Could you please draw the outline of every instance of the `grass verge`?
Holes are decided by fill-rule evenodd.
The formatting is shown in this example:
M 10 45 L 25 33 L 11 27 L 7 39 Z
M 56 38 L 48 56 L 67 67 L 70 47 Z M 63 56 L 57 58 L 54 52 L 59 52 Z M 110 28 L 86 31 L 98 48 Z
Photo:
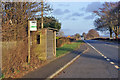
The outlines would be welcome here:
M 73 42 L 70 44 L 65 44 L 61 47 L 56 49 L 56 57 L 58 57 L 64 54 L 72 51 L 79 47 L 80 44 L 85 42 L 81 41 L 83 40 L 79 40 L 75 42 Z

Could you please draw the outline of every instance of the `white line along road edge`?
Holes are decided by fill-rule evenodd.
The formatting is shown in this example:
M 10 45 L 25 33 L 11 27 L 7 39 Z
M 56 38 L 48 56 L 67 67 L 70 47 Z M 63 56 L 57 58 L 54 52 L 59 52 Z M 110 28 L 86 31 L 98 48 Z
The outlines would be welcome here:
M 55 77 L 55 76 L 66 68 L 70 65 L 81 56 L 81 54 L 86 53 L 84 52 L 88 51 L 89 48 L 87 48 L 87 49 L 77 56 L 74 58 L 69 62 L 61 68 L 54 73 L 45 80 L 50 80 Z
M 110 61 L 110 59 L 109 59 L 99 51 L 94 47 L 90 44 L 84 40 L 82 40 L 86 43 L 96 51 L 100 54 L 102 55 L 100 56 L 102 56 L 108 61 Z M 110 64 L 114 65 L 115 68 L 118 69 L 119 69 L 119 66 L 115 65 L 116 64 L 114 62 L 110 62 Z

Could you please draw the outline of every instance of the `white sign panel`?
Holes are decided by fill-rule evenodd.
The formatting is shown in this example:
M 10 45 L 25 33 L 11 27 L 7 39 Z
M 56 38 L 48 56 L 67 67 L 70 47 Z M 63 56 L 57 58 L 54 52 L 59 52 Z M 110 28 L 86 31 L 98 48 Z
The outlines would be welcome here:
M 33 21 L 29 21 L 30 25 L 30 31 L 37 31 L 37 21 L 35 20 Z

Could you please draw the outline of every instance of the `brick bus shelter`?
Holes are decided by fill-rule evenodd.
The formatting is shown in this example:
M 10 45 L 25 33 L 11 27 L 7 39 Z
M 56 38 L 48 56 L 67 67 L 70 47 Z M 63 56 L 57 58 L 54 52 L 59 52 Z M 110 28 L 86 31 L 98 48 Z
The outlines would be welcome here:
M 39 59 L 44 60 L 48 60 L 52 59 L 56 57 L 56 33 L 57 29 L 51 28 L 45 28 L 41 29 L 38 31 L 33 35 L 32 36 L 32 40 L 31 38 L 32 42 L 31 40 L 32 44 L 33 45 L 35 46 L 34 51 L 34 52 L 38 57 Z

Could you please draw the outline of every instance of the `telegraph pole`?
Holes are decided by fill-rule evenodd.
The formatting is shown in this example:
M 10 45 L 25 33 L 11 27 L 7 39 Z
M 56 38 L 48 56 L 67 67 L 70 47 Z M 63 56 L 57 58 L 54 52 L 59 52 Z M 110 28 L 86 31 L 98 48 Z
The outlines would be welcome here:
M 30 63 L 30 21 L 28 21 L 28 63 Z
M 41 28 L 43 28 L 43 0 L 41 0 Z

